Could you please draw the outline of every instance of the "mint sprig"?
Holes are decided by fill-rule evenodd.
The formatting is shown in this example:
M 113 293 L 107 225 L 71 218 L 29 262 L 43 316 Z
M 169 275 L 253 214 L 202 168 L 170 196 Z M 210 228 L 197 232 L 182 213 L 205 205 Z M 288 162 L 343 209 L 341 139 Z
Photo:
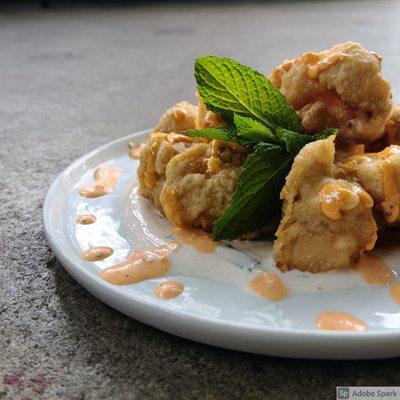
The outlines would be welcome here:
M 214 240 L 228 239 L 229 240 L 235 239 L 246 233 L 254 231 L 269 224 L 280 211 L 280 203 L 279 194 L 291 165 L 291 160 L 287 155 L 285 149 L 280 146 L 263 143 L 259 143 L 255 148 L 254 152 L 248 156 L 242 168 L 237 187 L 232 199 L 231 203 L 221 216 L 216 220 L 213 226 L 213 236 Z
M 227 127 L 218 127 L 216 128 L 206 128 L 199 130 L 191 130 L 187 132 L 187 135 L 191 137 L 202 137 L 206 138 L 219 140 L 224 141 L 231 141 L 238 142 L 239 140 L 235 127 L 225 128 Z
M 214 56 L 206 56 L 195 60 L 195 76 L 199 93 L 207 109 L 221 114 L 229 120 L 233 119 L 234 113 L 257 120 L 270 129 L 280 127 L 299 132 L 303 129 L 300 121 L 295 111 L 287 102 L 285 98 L 265 76 L 250 68 L 228 58 L 221 58 Z
M 234 114 L 234 123 L 237 130 L 237 134 L 240 140 L 250 143 L 254 143 L 256 144 L 260 142 L 274 143 L 278 143 L 277 139 L 269 128 L 264 125 L 256 120 L 246 117 L 244 117 L 238 114 Z
M 233 239 L 266 226 L 279 214 L 281 208 L 280 193 L 294 158 L 305 145 L 313 141 L 322 139 L 337 133 L 337 129 L 328 129 L 321 135 L 312 135 L 304 134 L 302 126 L 296 112 L 287 102 L 284 96 L 260 73 L 231 59 L 208 56 L 195 60 L 195 75 L 198 91 L 207 109 L 221 114 L 226 122 L 226 127 L 210 128 L 188 131 L 189 136 L 237 142 L 250 147 L 253 152 L 249 154 L 242 168 L 235 193 L 229 206 L 213 225 L 213 240 Z

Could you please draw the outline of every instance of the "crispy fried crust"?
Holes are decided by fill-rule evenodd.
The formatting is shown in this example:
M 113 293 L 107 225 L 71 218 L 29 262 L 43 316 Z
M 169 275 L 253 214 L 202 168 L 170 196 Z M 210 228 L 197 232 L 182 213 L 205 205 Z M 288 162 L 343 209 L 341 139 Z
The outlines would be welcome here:
M 153 132 L 148 139 L 142 152 L 138 170 L 139 186 L 139 193 L 153 201 L 157 209 L 163 213 L 173 224 L 197 227 L 210 231 L 213 223 L 223 212 L 230 202 L 235 189 L 240 172 L 247 153 L 247 149 L 235 143 L 210 140 L 194 139 L 182 134 Z
M 308 52 L 293 60 L 288 60 L 273 70 L 270 76 L 270 80 L 282 93 L 298 113 L 306 131 L 312 134 L 321 133 L 325 128 L 339 127 L 338 144 L 343 145 L 358 143 L 368 143 L 383 135 L 384 127 L 392 106 L 390 85 L 381 77 L 381 58 L 377 55 L 364 49 L 360 44 L 349 42 L 334 46 L 329 50 L 318 53 Z
M 391 145 L 400 145 L 400 105 L 397 104 L 392 107 L 390 115 L 385 124 L 385 128 L 383 136 L 376 140 L 366 146 L 366 152 L 378 152 Z
M 348 175 L 334 164 L 335 151 L 333 138 L 307 144 L 297 155 L 280 196 L 284 200 L 283 217 L 277 232 L 277 238 L 274 245 L 274 256 L 278 266 L 282 270 L 298 269 L 303 271 L 316 272 L 321 272 L 336 268 L 343 268 L 348 267 L 357 260 L 363 251 L 372 248 L 376 240 L 377 229 L 376 224 L 371 212 L 372 200 L 359 184 L 349 179 Z M 335 203 L 335 197 L 339 192 L 344 194 L 343 201 Z M 336 188 L 340 192 L 330 191 Z
M 202 143 L 194 145 L 188 150 L 172 158 L 166 167 L 166 178 L 160 196 L 160 202 L 167 218 L 176 225 L 182 225 L 198 227 L 211 232 L 213 222 L 221 215 L 230 202 L 236 187 L 241 168 L 239 164 L 224 165 L 211 175 L 207 173 L 209 160 L 211 156 L 211 148 L 209 144 Z
M 373 198 L 375 215 L 381 228 L 387 226 L 400 225 L 400 146 L 395 145 L 391 145 L 379 152 L 358 154 L 347 157 L 343 154 L 341 155 L 340 162 L 343 168 L 353 177 L 358 180 L 363 187 Z
M 198 107 L 186 101 L 183 101 L 176 104 L 172 107 L 167 110 L 154 128 L 155 133 L 156 132 L 168 133 L 173 132 L 186 132 L 191 129 L 195 129 L 196 125 L 196 121 L 198 113 Z

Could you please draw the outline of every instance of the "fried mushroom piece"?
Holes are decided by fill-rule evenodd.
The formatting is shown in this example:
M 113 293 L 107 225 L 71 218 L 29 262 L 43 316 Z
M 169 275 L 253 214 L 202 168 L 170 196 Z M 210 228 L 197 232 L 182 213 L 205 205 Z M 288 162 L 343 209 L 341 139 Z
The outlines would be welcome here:
M 186 101 L 183 101 L 176 104 L 172 107 L 167 110 L 154 128 L 155 133 L 156 132 L 168 133 L 172 132 L 179 133 L 188 131 L 196 128 L 196 121 L 198 114 L 198 107 Z
M 160 195 L 160 200 L 166 217 L 174 224 L 201 228 L 207 231 L 211 231 L 213 222 L 222 214 L 229 204 L 236 188 L 242 165 L 244 161 L 245 151 L 236 146 L 232 147 L 228 142 L 221 142 L 213 141 L 208 144 L 197 144 L 187 151 L 172 158 L 166 169 L 166 179 Z M 222 161 L 216 154 L 215 145 L 220 147 L 219 153 L 227 162 Z
M 273 70 L 270 76 L 270 80 L 281 92 L 297 112 L 306 131 L 313 134 L 320 133 L 327 128 L 340 128 L 337 137 L 337 144 L 344 146 L 357 143 L 368 143 L 382 136 L 386 122 L 392 106 L 390 85 L 381 77 L 381 58 L 376 54 L 366 50 L 358 43 L 348 42 L 334 46 L 329 50 L 318 53 L 308 52 L 293 60 L 287 60 Z
M 139 186 L 139 193 L 153 201 L 156 207 L 160 211 L 174 224 L 201 228 L 211 232 L 213 222 L 220 216 L 229 204 L 236 187 L 241 168 L 247 153 L 247 149 L 235 143 L 213 140 L 209 142 L 197 142 L 192 138 L 184 135 L 172 133 L 168 134 L 153 133 L 149 138 L 142 153 L 138 170 Z
M 356 262 L 364 250 L 370 250 L 374 247 L 377 237 L 377 227 L 371 211 L 373 200 L 362 188 L 358 183 L 351 181 L 346 173 L 334 164 L 335 149 L 333 136 L 325 140 L 317 141 L 306 145 L 295 158 L 292 168 L 286 179 L 286 183 L 280 195 L 284 202 L 283 215 L 280 225 L 276 234 L 277 238 L 274 244 L 274 257 L 278 266 L 282 271 L 294 269 L 316 273 L 338 268 L 346 268 Z
M 373 153 L 356 154 L 346 158 L 342 153 L 340 160 L 342 168 L 346 170 L 348 174 L 357 179 L 363 187 L 372 197 L 374 201 L 374 208 L 379 225 L 383 227 L 390 225 L 400 225 L 400 146 L 392 145 L 379 152 Z

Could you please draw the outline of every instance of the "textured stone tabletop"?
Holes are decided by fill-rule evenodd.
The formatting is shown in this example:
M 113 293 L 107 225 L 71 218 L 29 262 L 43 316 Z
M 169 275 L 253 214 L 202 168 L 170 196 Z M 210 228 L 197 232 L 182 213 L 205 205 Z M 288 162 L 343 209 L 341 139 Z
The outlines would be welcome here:
M 176 5 L 144 5 L 120 8 L 51 8 L 47 10 L 0 10 L 0 352 L 0 399 L 323 399 L 334 398 L 335 385 L 400 385 L 399 360 L 351 362 L 312 361 L 272 358 L 229 351 L 191 342 L 161 332 L 127 317 L 101 303 L 82 288 L 65 272 L 48 247 L 41 224 L 41 208 L 48 186 L 59 171 L 84 153 L 115 138 L 151 126 L 168 106 L 182 99 L 194 100 L 193 61 L 195 57 L 210 53 L 229 56 L 267 72 L 284 58 L 294 56 L 308 49 L 322 50 L 337 42 L 356 40 L 384 56 L 384 73 L 395 89 L 396 101 L 400 82 L 400 2 L 396 1 L 344 1 L 264 2 L 243 4 L 201 5 L 183 3 Z

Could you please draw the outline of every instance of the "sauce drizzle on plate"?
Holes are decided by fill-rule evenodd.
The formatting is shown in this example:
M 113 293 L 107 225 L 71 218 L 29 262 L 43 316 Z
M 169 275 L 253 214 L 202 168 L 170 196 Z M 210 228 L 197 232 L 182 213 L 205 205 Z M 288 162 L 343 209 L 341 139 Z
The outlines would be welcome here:
M 88 198 L 94 198 L 103 196 L 111 192 L 115 187 L 117 183 L 119 177 L 121 173 L 121 169 L 114 167 L 99 167 L 95 169 L 93 177 L 94 177 L 94 183 L 91 185 L 82 187 L 80 191 L 80 196 Z
M 171 233 L 177 236 L 178 240 L 186 244 L 193 246 L 197 251 L 205 253 L 213 253 L 217 247 L 221 246 L 221 243 L 213 241 L 210 235 L 206 232 L 202 230 L 193 228 L 175 226 L 171 229 Z
M 361 275 L 366 282 L 371 285 L 386 285 L 390 283 L 395 277 L 395 273 L 390 269 L 387 266 L 382 258 L 369 254 L 364 254 L 356 264 L 355 268 Z
M 341 312 L 329 311 L 331 312 L 324 312 L 319 314 L 316 319 L 316 324 L 319 330 L 325 330 L 348 331 L 357 331 L 359 332 L 367 330 L 368 328 L 367 324 L 355 317 L 349 314 Z
M 136 283 L 145 280 L 159 277 L 167 273 L 170 268 L 170 264 L 169 257 L 174 250 L 178 248 L 179 245 L 175 243 L 168 243 L 153 249 L 141 250 L 135 251 L 127 260 L 112 266 L 106 268 L 100 272 L 99 277 L 114 285 L 127 285 Z
M 99 247 L 94 247 L 84 251 L 82 254 L 82 256 L 85 260 L 90 261 L 99 261 L 104 259 L 112 255 L 113 253 L 113 249 L 109 247 L 103 246 L 97 246 Z
M 96 221 L 96 217 L 94 215 L 90 214 L 86 214 L 82 215 L 78 215 L 75 220 L 78 224 L 87 225 L 92 224 Z
M 277 301 L 282 299 L 287 296 L 287 290 L 281 279 L 275 274 L 270 274 L 265 273 L 257 275 L 250 283 L 249 287 L 252 291 L 272 301 Z
M 157 284 L 155 288 L 154 293 L 156 296 L 161 297 L 164 299 L 170 299 L 174 298 L 178 296 L 183 292 L 184 288 L 182 284 L 180 282 L 171 280 L 167 280 Z

